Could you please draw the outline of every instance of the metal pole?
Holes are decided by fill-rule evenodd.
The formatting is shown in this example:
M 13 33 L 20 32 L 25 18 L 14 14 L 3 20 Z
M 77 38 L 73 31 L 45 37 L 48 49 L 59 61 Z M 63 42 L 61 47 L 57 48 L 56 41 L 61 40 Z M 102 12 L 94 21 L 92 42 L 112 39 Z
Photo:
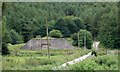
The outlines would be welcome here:
M 49 43 L 48 32 L 48 28 L 47 17 L 46 19 L 46 27 L 47 39 L 47 44 L 48 54 L 48 58 L 50 58 L 49 49 Z

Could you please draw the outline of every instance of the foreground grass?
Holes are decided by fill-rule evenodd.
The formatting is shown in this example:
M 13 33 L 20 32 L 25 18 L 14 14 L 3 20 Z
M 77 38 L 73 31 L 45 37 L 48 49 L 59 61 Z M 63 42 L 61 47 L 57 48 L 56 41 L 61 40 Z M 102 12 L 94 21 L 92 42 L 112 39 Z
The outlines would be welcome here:
M 3 56 L 2 60 L 3 62 L 3 69 L 6 70 L 17 70 L 15 69 L 20 70 L 35 70 L 33 69 L 38 70 L 51 70 L 53 67 L 58 66 L 66 62 L 74 59 L 81 56 L 86 54 L 92 50 L 88 50 L 78 49 L 77 48 L 73 50 L 50 50 L 50 56 L 51 54 L 50 60 L 47 56 L 47 50 L 29 51 L 31 50 L 21 50 L 21 47 L 25 44 L 18 44 L 16 45 L 8 45 L 9 49 L 11 54 L 7 56 Z
M 2 69 L 2 56 L 0 54 L 0 72 Z
M 118 70 L 118 56 L 116 55 L 102 55 L 104 56 L 100 56 L 92 58 L 87 59 L 82 62 L 80 62 L 76 64 L 69 66 L 69 69 L 72 70 Z
M 54 50 L 50 49 L 50 60 L 47 55 L 47 50 L 39 50 L 35 51 L 29 50 L 21 50 L 21 48 L 24 44 L 11 45 L 9 44 L 8 46 L 10 51 L 10 55 L 6 56 L 3 56 L 2 59 L 2 69 L 5 70 L 50 70 L 54 67 L 58 66 L 68 61 L 70 61 L 74 59 L 84 55 L 93 50 L 89 50 L 85 49 L 87 50 L 75 48 L 74 50 Z M 118 61 L 117 63 L 118 59 L 118 56 L 116 55 L 107 55 L 107 50 L 104 48 L 100 48 L 100 50 L 97 54 L 98 56 L 93 58 L 89 58 L 82 62 L 69 66 L 68 66 L 69 68 L 67 69 L 72 70 L 94 70 L 92 69 L 97 70 L 117 70 L 118 68 Z

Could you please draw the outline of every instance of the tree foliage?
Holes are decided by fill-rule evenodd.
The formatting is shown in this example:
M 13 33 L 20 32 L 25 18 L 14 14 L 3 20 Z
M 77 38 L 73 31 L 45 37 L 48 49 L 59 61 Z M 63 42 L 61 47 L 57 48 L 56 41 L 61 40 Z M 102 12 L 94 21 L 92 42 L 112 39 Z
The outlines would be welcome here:
M 7 44 L 8 41 L 9 43 L 8 39 L 9 41 L 9 37 L 7 32 L 6 23 L 6 19 L 7 18 L 3 17 L 2 22 L 2 55 L 6 55 L 10 54 Z
M 85 29 L 88 31 L 90 31 L 95 40 L 97 40 L 101 41 L 101 43 L 107 47 L 111 47 L 118 48 L 120 47 L 119 42 L 120 44 L 120 37 L 118 36 L 119 32 L 119 30 L 118 23 L 116 23 L 117 19 L 116 17 L 118 16 L 117 13 L 118 12 L 117 3 L 77 3 L 72 3 L 74 2 L 68 3 L 49 3 L 40 2 L 36 3 L 7 3 L 7 5 L 6 9 L 4 13 L 5 16 L 7 21 L 6 20 L 7 30 L 9 30 L 14 29 L 18 34 L 23 36 L 24 43 L 25 42 L 26 42 L 32 38 L 37 37 L 35 36 L 39 35 L 42 37 L 46 36 L 46 30 L 45 21 L 46 23 L 46 20 L 49 25 L 48 29 L 49 31 L 49 32 L 55 29 L 56 30 L 60 30 L 62 33 L 64 38 L 65 37 L 70 37 L 70 35 L 76 32 L 81 29 Z M 5 34 L 3 31 L 3 35 Z M 46 19 L 47 17 L 47 21 Z M 4 27 L 3 28 L 4 30 Z
M 53 30 L 51 31 L 50 31 L 49 35 L 52 37 L 57 38 L 61 38 L 62 37 L 62 33 L 58 30 Z
M 80 47 L 84 47 L 86 45 L 86 48 L 91 49 L 92 48 L 93 40 L 92 39 L 94 39 L 92 38 L 92 34 L 89 31 L 83 30 L 82 29 L 79 31 L 79 39 L 78 39 L 78 34 L 77 33 L 75 33 L 73 35 L 71 35 L 71 37 L 73 39 L 73 44 L 74 46 L 78 46 L 78 43 Z M 79 40 L 79 41 L 78 41 Z
M 103 15 L 101 18 L 101 20 L 103 21 L 99 22 L 101 26 L 100 25 L 100 29 L 99 33 L 100 31 L 99 35 L 99 39 L 103 45 L 107 47 L 108 48 L 119 48 L 120 47 L 119 42 L 120 44 L 120 37 L 118 36 L 119 34 L 118 30 L 119 32 L 119 27 L 118 29 L 119 25 L 118 23 L 118 19 L 117 15 L 118 17 L 117 11 L 117 7 L 113 6 L 113 9 L 109 12 Z
M 54 27 L 56 28 L 54 29 L 60 30 L 63 34 L 64 37 L 68 37 L 72 34 L 76 32 L 80 29 L 82 29 L 86 26 L 83 24 L 83 22 L 80 18 L 72 16 L 66 16 L 68 17 L 61 18 L 57 21 Z
M 18 34 L 15 30 L 10 30 L 11 42 L 13 44 L 18 44 L 23 43 L 23 41 L 22 36 Z
M 75 17 L 76 13 L 76 9 L 72 7 L 69 7 L 65 9 L 65 15 L 68 16 L 74 15 Z

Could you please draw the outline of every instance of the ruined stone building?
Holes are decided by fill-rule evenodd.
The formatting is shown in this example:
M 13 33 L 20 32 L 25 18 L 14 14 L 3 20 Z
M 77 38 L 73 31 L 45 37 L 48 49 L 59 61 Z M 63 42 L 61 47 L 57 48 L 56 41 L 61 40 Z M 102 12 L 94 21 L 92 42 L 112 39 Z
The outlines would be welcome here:
M 47 39 L 32 39 L 26 43 L 22 48 L 23 49 L 30 50 L 34 50 L 47 49 Z M 74 45 L 73 47 L 70 43 L 68 43 L 67 39 L 63 38 L 58 38 L 60 39 L 57 38 L 53 38 L 55 39 L 49 39 L 49 47 L 52 49 L 74 49 Z

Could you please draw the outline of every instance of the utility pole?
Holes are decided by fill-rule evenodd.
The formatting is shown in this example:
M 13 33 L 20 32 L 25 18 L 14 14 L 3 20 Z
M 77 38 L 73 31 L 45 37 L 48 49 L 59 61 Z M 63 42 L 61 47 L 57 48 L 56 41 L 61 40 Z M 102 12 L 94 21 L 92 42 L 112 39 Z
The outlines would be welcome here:
M 48 58 L 50 58 L 49 49 L 49 43 L 48 32 L 48 28 L 47 17 L 46 19 L 46 27 L 47 39 L 47 44 L 48 54 Z
M 79 44 L 79 30 L 78 33 L 78 49 L 80 47 Z

